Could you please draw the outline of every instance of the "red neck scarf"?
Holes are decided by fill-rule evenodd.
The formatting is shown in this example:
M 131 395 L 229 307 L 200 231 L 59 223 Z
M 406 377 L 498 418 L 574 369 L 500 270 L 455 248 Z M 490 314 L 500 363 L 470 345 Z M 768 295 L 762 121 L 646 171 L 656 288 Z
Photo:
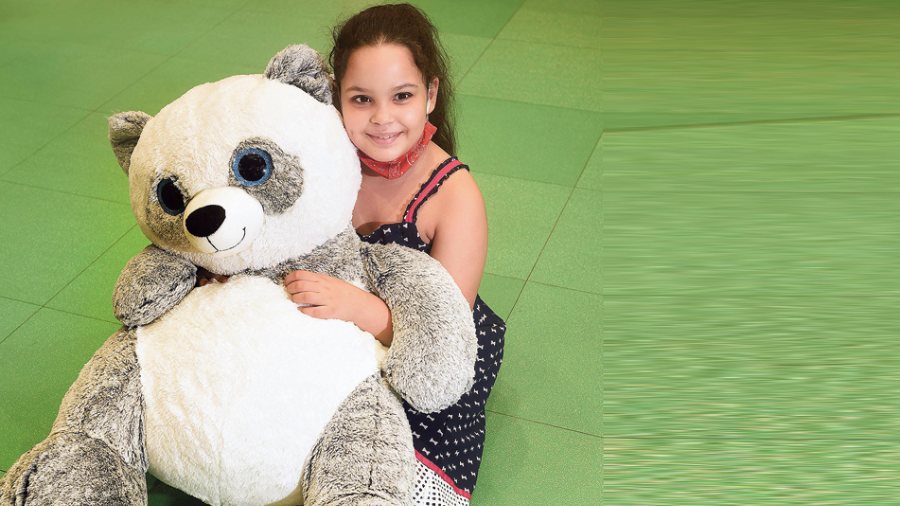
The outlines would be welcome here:
M 374 160 L 358 149 L 357 153 L 362 163 L 376 173 L 388 179 L 395 179 L 400 177 L 406 173 L 424 151 L 437 129 L 432 123 L 426 122 L 422 136 L 418 142 L 407 152 L 394 160 L 385 162 Z

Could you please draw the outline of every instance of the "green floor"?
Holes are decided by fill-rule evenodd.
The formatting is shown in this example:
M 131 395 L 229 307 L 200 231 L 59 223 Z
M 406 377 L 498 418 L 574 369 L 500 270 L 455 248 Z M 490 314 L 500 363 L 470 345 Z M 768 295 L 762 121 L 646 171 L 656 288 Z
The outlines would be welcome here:
M 459 93 L 461 157 L 471 165 L 488 203 L 491 244 L 482 294 L 509 322 L 505 363 L 489 406 L 487 447 L 474 505 L 551 505 L 900 504 L 900 303 L 900 3 L 893 0 L 643 0 L 434 0 L 418 2 L 437 22 L 453 58 Z M 237 73 L 257 73 L 280 47 L 303 40 L 325 51 L 329 24 L 367 2 L 229 1 L 0 0 L 0 262 L 7 267 L 0 286 L 0 471 L 47 433 L 62 395 L 86 359 L 117 326 L 109 308 L 110 288 L 124 261 L 146 244 L 129 213 L 126 182 L 106 143 L 105 115 L 122 110 L 155 111 L 195 84 Z M 158 483 L 150 493 L 153 505 L 191 503 Z

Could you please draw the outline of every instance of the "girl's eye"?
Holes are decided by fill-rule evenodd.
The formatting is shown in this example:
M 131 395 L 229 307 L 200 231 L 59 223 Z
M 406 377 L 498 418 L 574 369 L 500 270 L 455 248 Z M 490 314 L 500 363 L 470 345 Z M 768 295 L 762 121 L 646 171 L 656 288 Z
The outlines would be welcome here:
M 358 104 L 367 103 L 371 101 L 369 97 L 361 95 L 358 95 L 351 98 L 351 101 Z
M 396 99 L 399 101 L 403 101 L 407 100 L 412 97 L 412 93 L 406 92 L 401 92 L 396 95 Z

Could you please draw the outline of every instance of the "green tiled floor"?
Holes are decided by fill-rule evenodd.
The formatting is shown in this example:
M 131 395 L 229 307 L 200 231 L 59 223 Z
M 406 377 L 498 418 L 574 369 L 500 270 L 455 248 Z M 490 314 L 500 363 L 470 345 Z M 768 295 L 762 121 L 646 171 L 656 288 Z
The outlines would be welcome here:
M 550 505 L 899 504 L 897 486 L 900 336 L 900 123 L 900 4 L 889 0 L 718 1 L 714 0 L 420 0 L 442 32 L 457 80 L 460 150 L 485 194 L 490 226 L 490 251 L 481 294 L 509 323 L 505 362 L 489 405 L 487 443 L 474 505 Z M 190 87 L 226 75 L 262 71 L 269 57 L 288 43 L 305 42 L 327 51 L 329 24 L 369 3 L 364 0 L 308 1 L 0 0 L 0 259 L 7 270 L 0 285 L 0 476 L 18 455 L 46 434 L 63 393 L 87 358 L 115 327 L 109 302 L 111 287 L 124 262 L 147 243 L 131 219 L 125 180 L 105 142 L 105 115 L 137 108 L 152 113 Z M 193 501 L 152 480 L 151 505 L 187 505 Z
M 4 399 L 0 420 L 0 469 L 8 469 L 18 456 L 46 435 L 56 415 L 61 396 L 76 378 L 80 369 L 102 343 L 118 326 L 112 323 L 44 308 L 34 314 L 0 343 L 0 398 Z
M 573 186 L 582 172 L 602 133 L 602 115 L 598 113 L 464 95 L 458 103 L 459 119 L 463 125 L 472 125 L 460 134 L 461 156 L 479 172 L 554 184 L 567 187 Z M 512 130 L 508 125 L 517 125 Z M 492 139 L 489 144 L 483 139 Z

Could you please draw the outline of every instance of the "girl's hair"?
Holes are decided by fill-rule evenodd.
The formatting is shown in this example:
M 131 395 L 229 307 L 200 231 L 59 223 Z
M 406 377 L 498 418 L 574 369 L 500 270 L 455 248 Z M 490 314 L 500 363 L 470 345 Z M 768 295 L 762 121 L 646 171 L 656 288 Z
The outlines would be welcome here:
M 427 87 L 434 78 L 440 79 L 435 107 L 428 119 L 438 128 L 433 141 L 450 154 L 455 154 L 456 144 L 453 113 L 453 91 L 449 76 L 446 53 L 440 42 L 436 29 L 425 14 L 419 9 L 409 4 L 389 4 L 371 7 L 360 12 L 335 27 L 332 32 L 333 44 L 329 59 L 335 78 L 334 88 L 335 104 L 340 109 L 340 83 L 345 74 L 350 55 L 358 48 L 389 43 L 405 46 L 411 53 L 416 66 L 422 74 Z

